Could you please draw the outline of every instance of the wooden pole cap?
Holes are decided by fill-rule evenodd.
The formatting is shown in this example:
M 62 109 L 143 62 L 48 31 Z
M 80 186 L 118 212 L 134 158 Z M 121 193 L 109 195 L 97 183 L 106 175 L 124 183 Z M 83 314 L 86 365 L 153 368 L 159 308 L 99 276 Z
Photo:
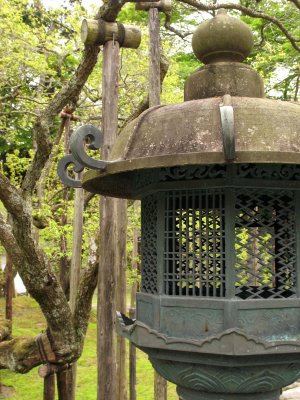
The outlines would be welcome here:
M 118 42 L 121 47 L 137 49 L 141 42 L 141 33 L 140 29 L 134 26 L 130 25 L 124 25 L 120 23 L 116 22 L 107 22 L 100 19 L 96 20 L 90 19 L 84 19 L 82 23 L 81 30 L 81 39 L 85 45 L 102 45 L 109 41 L 114 40 Z
M 152 8 L 156 8 L 160 11 L 165 12 L 170 12 L 172 9 L 172 0 L 161 0 L 157 1 L 148 1 L 146 2 L 142 1 L 138 1 L 135 6 L 136 10 L 140 10 L 147 11 Z

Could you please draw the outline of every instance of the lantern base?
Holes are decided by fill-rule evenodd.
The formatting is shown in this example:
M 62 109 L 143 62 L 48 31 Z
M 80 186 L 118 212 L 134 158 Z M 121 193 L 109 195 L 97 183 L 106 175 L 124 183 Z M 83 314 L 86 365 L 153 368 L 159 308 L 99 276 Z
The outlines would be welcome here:
M 262 394 L 256 393 L 242 393 L 238 394 L 234 393 L 212 393 L 197 391 L 189 389 L 184 388 L 177 386 L 177 392 L 181 400 L 279 400 L 280 396 L 280 390 L 270 392 L 260 393 Z

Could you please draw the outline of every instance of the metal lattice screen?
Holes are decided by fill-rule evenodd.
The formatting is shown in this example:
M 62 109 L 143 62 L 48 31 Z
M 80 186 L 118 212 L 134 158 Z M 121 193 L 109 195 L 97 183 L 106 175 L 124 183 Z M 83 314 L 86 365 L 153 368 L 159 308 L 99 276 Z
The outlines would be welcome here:
M 221 297 L 225 296 L 225 256 L 224 233 L 224 195 L 221 189 L 201 191 L 174 191 L 166 192 L 165 203 L 165 240 L 164 263 L 164 283 L 165 293 L 169 295 L 202 296 L 208 296 Z
M 157 289 L 157 199 L 155 195 L 151 195 L 142 200 L 142 206 L 142 277 L 142 291 L 148 293 L 152 294 L 156 294 L 158 290 Z
M 242 299 L 269 298 L 287 298 L 296 294 L 296 277 L 295 273 L 296 251 L 295 229 L 294 220 L 295 216 L 294 207 L 294 195 L 292 191 L 243 189 L 237 191 L 236 196 L 235 248 L 236 254 L 236 295 Z
M 295 201 L 296 191 L 291 189 L 267 189 L 243 187 L 229 188 L 183 189 L 165 191 L 147 196 L 142 200 L 142 291 L 148 293 L 184 296 L 221 297 L 234 295 L 242 299 L 288 298 L 296 296 L 296 250 Z M 247 174 L 256 172 L 258 166 L 247 167 Z M 292 169 L 290 175 L 283 175 L 286 179 L 290 176 L 299 179 Z M 265 172 L 259 170 L 259 176 L 265 176 Z

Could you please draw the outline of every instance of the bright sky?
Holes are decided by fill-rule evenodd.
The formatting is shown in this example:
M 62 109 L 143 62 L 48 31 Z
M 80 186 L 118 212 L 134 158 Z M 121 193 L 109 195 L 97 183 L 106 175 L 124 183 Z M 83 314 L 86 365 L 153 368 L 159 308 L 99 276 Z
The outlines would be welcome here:
M 63 0 L 42 0 L 45 6 L 48 7 L 58 7 L 65 3 L 65 1 Z M 82 4 L 88 11 L 91 7 L 91 5 L 95 4 L 99 6 L 100 5 L 100 1 L 98 0 L 83 0 L 82 3 Z

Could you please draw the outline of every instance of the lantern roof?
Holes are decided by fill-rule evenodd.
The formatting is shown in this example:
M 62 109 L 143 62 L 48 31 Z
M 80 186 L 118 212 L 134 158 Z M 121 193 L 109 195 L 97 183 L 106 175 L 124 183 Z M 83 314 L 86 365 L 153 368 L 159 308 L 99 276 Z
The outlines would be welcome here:
M 83 175 L 82 186 L 89 191 L 119 197 L 132 197 L 132 193 L 125 189 L 136 171 L 167 167 L 186 165 L 241 163 L 249 163 L 300 164 L 300 109 L 298 103 L 264 99 L 263 80 L 252 68 L 242 62 L 252 50 L 253 42 L 251 30 L 245 23 L 221 11 L 216 17 L 202 23 L 194 34 L 192 44 L 196 56 L 206 64 L 188 78 L 185 85 L 185 102 L 180 104 L 155 106 L 147 110 L 123 129 L 114 146 L 105 169 L 88 171 Z

